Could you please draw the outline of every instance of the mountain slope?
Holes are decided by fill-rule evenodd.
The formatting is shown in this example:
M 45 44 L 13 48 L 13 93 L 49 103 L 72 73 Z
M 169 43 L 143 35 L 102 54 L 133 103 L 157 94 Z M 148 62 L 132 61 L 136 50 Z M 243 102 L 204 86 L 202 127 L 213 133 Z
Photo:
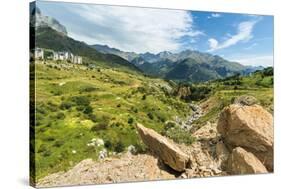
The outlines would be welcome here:
M 98 51 L 107 54 L 114 54 L 122 57 L 129 61 L 135 65 L 148 75 L 160 77 L 173 80 L 196 82 L 199 82 L 217 79 L 227 77 L 239 73 L 243 75 L 248 74 L 252 72 L 263 68 L 261 67 L 257 67 L 245 66 L 238 63 L 226 60 L 219 56 L 207 53 L 203 53 L 198 51 L 187 50 L 177 53 L 173 53 L 166 51 L 161 52 L 157 54 L 149 53 L 150 52 L 137 54 L 132 52 L 124 52 L 114 48 L 111 48 L 105 45 L 93 45 L 92 47 Z
M 137 57 L 138 57 L 138 54 L 133 52 L 125 52 L 118 50 L 120 49 L 112 48 L 108 47 L 110 46 L 104 45 L 93 45 L 90 47 L 92 47 L 98 51 L 105 54 L 113 54 L 121 57 L 129 61 L 131 61 Z
M 118 56 L 110 54 L 103 54 L 97 51 L 89 46 L 85 43 L 83 42 L 77 41 L 65 35 L 63 35 L 59 32 L 56 31 L 49 27 L 40 27 L 36 29 L 35 35 L 35 39 L 36 47 L 51 49 L 57 51 L 69 51 L 80 56 L 87 57 L 95 61 L 101 61 L 106 65 L 104 66 L 117 67 L 123 66 L 135 71 L 141 71 L 137 67 L 126 60 Z

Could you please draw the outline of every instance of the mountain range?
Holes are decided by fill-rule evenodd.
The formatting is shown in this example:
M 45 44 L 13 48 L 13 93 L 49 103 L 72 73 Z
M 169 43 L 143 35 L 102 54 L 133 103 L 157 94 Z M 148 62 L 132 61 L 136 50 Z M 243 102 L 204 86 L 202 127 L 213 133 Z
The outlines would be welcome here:
M 187 81 L 198 82 L 205 81 L 222 78 L 233 75 L 239 73 L 245 75 L 257 70 L 263 69 L 263 67 L 257 67 L 245 66 L 236 62 L 226 60 L 219 56 L 192 50 L 187 50 L 176 53 L 165 51 L 155 54 L 149 52 L 143 53 L 138 54 L 134 52 L 125 52 L 115 48 L 111 48 L 106 45 L 93 45 L 91 46 L 101 53 L 108 54 L 114 54 L 123 58 L 127 60 L 141 69 L 145 73 L 149 75 L 161 77 L 167 79 L 183 81 Z
M 244 75 L 264 68 L 262 67 L 257 67 L 245 66 L 236 62 L 226 60 L 219 56 L 192 50 L 185 50 L 178 53 L 174 53 L 166 51 L 161 52 L 156 54 L 148 52 L 144 53 L 127 52 L 104 45 L 89 45 L 84 42 L 79 41 L 72 38 L 67 35 L 67 29 L 55 19 L 47 16 L 44 16 L 38 8 L 34 7 L 30 9 L 30 29 L 36 31 L 31 33 L 31 41 L 34 37 L 36 43 L 36 47 L 55 50 L 56 51 L 69 51 L 90 60 L 88 63 L 100 63 L 104 66 L 116 68 L 120 68 L 120 67 L 143 73 L 151 76 L 178 81 L 199 82 L 223 78 L 229 76 L 239 73 Z M 87 63 L 86 61 L 82 62 Z

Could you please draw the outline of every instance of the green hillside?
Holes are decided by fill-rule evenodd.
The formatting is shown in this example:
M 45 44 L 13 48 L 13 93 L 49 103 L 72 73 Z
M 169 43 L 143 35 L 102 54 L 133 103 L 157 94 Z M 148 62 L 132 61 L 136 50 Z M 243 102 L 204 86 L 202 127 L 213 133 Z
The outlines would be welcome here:
M 56 31 L 49 27 L 40 27 L 36 29 L 35 36 L 35 43 L 36 47 L 55 50 L 56 51 L 69 51 L 73 53 L 74 54 L 88 58 L 84 62 L 89 64 L 93 63 L 92 59 L 93 60 L 101 62 L 105 65 L 103 66 L 112 67 L 125 67 L 135 71 L 141 71 L 137 67 L 126 60 L 118 56 L 110 54 L 103 54 L 97 51 L 86 44 L 86 43 L 75 40 L 71 38 Z
M 99 149 L 87 146 L 93 138 L 100 138 L 104 140 L 107 150 L 111 152 L 122 152 L 130 145 L 134 145 L 140 152 L 143 147 L 137 136 L 134 124 L 139 122 L 159 132 L 163 130 L 165 121 L 172 120 L 174 116 L 185 118 L 189 113 L 189 109 L 186 103 L 168 94 L 172 89 L 171 85 L 167 82 L 160 79 L 155 79 L 149 78 L 135 72 L 125 72 L 118 69 L 106 68 L 96 66 L 94 70 L 82 65 L 75 65 L 63 62 L 59 63 L 50 61 L 41 62 L 37 60 L 35 64 L 36 70 L 36 124 L 35 129 L 36 137 L 35 141 L 36 163 L 36 177 L 40 178 L 54 172 L 65 170 L 80 161 L 86 158 L 90 158 L 97 159 Z

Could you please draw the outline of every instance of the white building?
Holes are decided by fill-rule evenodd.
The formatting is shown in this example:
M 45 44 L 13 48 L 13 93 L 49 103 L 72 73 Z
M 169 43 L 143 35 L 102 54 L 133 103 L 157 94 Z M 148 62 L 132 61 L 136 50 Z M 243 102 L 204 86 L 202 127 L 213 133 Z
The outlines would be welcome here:
M 35 48 L 35 59 L 42 59 L 43 61 L 44 57 L 44 50 L 40 48 Z
M 74 55 L 70 52 L 66 51 L 54 52 L 56 51 L 51 51 L 50 50 L 51 54 L 48 58 L 47 56 L 48 59 L 52 59 L 56 61 L 59 60 L 63 61 L 67 61 L 76 64 L 82 64 L 82 58 L 83 57 Z M 44 50 L 40 48 L 36 48 L 35 51 L 35 58 L 38 59 L 42 59 L 42 61 L 45 57 L 44 56 Z
M 73 58 L 74 56 L 73 54 L 69 52 L 64 51 L 62 52 L 54 52 L 54 60 L 58 60 L 67 61 L 73 62 Z
M 82 64 L 82 57 L 78 56 L 74 56 L 73 59 L 72 63 L 73 62 L 75 64 Z

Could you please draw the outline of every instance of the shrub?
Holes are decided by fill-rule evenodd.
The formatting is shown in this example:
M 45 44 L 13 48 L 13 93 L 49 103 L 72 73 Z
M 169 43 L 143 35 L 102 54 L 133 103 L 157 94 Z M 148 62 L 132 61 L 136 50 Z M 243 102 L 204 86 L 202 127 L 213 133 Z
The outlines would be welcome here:
M 164 129 L 167 130 L 172 129 L 170 128 L 176 127 L 176 123 L 171 121 L 169 121 L 164 125 Z
M 72 97 L 72 100 L 76 105 L 81 106 L 86 106 L 90 104 L 90 100 L 89 97 L 85 96 L 74 96 L 76 97 Z
M 78 91 L 80 91 L 80 93 L 85 92 L 91 92 L 96 90 L 97 88 L 90 86 L 82 88 Z
M 125 148 L 124 144 L 120 141 L 119 141 L 115 144 L 114 149 L 114 151 L 118 153 L 123 152 Z
M 57 141 L 52 145 L 55 147 L 60 147 L 65 143 L 62 141 Z
M 69 102 L 62 102 L 60 106 L 60 109 L 65 110 L 70 109 L 73 105 L 73 103 Z
M 63 112 L 59 112 L 58 114 L 57 112 L 56 118 L 59 119 L 64 119 L 65 117 L 64 113 Z
M 87 114 L 91 114 L 93 112 L 93 108 L 90 106 L 86 106 L 83 111 L 83 113 Z
M 47 150 L 43 152 L 42 155 L 43 157 L 47 157 L 51 155 L 52 154 L 50 150 Z
M 132 124 L 134 121 L 134 120 L 131 116 L 128 120 L 128 124 Z
M 107 149 L 112 150 L 113 145 L 111 141 L 110 140 L 106 140 L 104 145 Z
M 97 116 L 94 114 L 88 114 L 88 118 L 92 121 L 95 122 L 99 121 L 97 119 Z
M 92 125 L 91 131 L 95 132 L 98 131 L 102 130 L 106 130 L 108 125 L 108 122 L 101 122 L 99 123 L 98 123 L 93 126 Z
M 147 117 L 148 115 L 149 119 L 153 120 L 154 118 L 153 114 L 150 112 L 148 114 L 147 112 Z
M 138 113 L 138 109 L 134 107 L 131 107 L 131 109 L 134 113 Z

